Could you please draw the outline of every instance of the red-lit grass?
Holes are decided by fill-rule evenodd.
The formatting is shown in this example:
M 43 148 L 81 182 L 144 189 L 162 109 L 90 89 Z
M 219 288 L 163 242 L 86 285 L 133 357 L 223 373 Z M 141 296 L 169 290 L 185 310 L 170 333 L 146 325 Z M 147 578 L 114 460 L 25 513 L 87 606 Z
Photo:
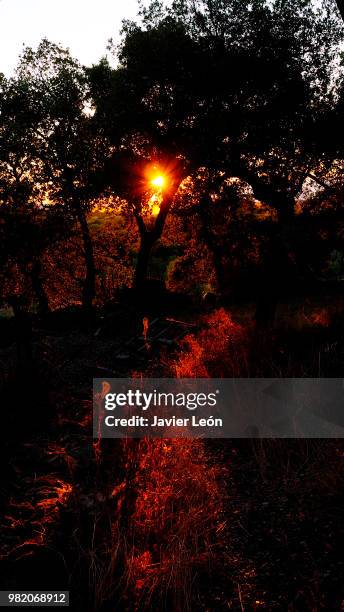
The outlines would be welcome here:
M 210 377 L 242 376 L 248 373 L 248 344 L 247 333 L 242 326 L 234 322 L 230 314 L 223 307 L 204 317 L 204 328 L 196 335 L 187 335 L 182 344 L 182 351 L 173 365 L 174 375 L 181 378 Z
M 48 537 L 50 528 L 59 521 L 60 511 L 68 502 L 73 490 L 72 485 L 54 474 L 36 477 L 26 494 L 26 499 L 22 501 L 11 499 L 8 505 L 8 513 L 5 517 L 5 522 L 2 526 L 7 535 L 10 531 L 12 536 L 11 541 L 18 543 L 3 546 L 1 557 L 4 558 L 12 553 L 18 558 L 32 554 L 35 547 L 45 545 Z
M 142 440 L 132 451 L 139 455 L 138 467 L 130 486 L 135 489 L 136 499 L 126 535 L 126 589 L 133 594 L 135 605 L 132 609 L 163 609 L 167 601 L 175 611 L 191 609 L 197 575 L 207 571 L 217 558 L 216 553 L 221 544 L 225 527 L 219 481 L 224 475 L 224 468 L 210 463 L 203 440 Z M 122 485 L 121 490 L 113 493 L 126 497 L 126 486 Z

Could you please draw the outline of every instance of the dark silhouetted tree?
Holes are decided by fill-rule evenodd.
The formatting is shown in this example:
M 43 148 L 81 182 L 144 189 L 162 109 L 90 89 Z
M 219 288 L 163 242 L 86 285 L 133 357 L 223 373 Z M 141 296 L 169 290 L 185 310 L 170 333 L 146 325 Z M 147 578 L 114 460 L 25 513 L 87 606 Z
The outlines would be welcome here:
M 259 0 L 253 2 L 209 0 L 195 2 L 177 0 L 168 8 L 163 3 L 155 2 L 141 13 L 142 25 L 127 23 L 124 28 L 125 34 L 119 55 L 120 66 L 113 71 L 103 62 L 92 73 L 92 89 L 96 104 L 98 119 L 107 125 L 109 136 L 119 151 L 125 149 L 135 156 L 154 157 L 156 152 L 182 159 L 186 174 L 195 174 L 201 166 L 215 172 L 224 172 L 227 177 L 237 177 L 252 188 L 255 196 L 276 211 L 278 219 L 267 241 L 266 258 L 262 266 L 261 298 L 257 316 L 261 321 L 273 318 L 275 300 L 284 281 L 278 272 L 286 266 L 295 228 L 295 204 L 307 174 L 332 161 L 319 150 L 319 127 L 325 115 L 333 110 L 336 96 L 334 78 L 342 32 L 333 1 L 321 3 L 282 1 L 271 3 Z M 204 196 L 199 210 L 204 213 Z
M 69 52 L 44 39 L 35 52 L 30 48 L 25 49 L 14 77 L 3 84 L 3 96 L 1 113 L 2 129 L 2 175 L 4 188 L 3 195 L 5 204 L 5 185 L 10 189 L 12 201 L 11 211 L 18 211 L 18 198 L 21 199 L 23 210 L 30 203 L 41 217 L 44 209 L 46 217 L 63 211 L 64 221 L 73 224 L 76 220 L 80 227 L 83 244 L 86 272 L 82 295 L 82 303 L 85 309 L 91 309 L 95 291 L 95 269 L 93 248 L 86 215 L 98 193 L 99 186 L 96 177 L 99 165 L 104 163 L 107 144 L 101 133 L 93 131 L 87 83 L 82 67 L 70 57 Z M 38 293 L 39 258 L 36 258 L 32 269 L 36 271 L 34 282 Z M 14 188 L 20 191 L 15 195 Z M 12 173 L 12 179 L 7 173 Z

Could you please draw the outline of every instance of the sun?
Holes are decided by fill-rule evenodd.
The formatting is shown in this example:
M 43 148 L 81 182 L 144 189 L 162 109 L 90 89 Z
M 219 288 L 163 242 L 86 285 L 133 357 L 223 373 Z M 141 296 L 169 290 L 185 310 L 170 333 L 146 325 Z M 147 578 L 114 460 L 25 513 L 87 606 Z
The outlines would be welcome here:
M 164 187 L 166 181 L 164 176 L 162 175 L 157 175 L 152 181 L 151 179 L 151 184 L 156 187 L 160 188 L 160 189 Z

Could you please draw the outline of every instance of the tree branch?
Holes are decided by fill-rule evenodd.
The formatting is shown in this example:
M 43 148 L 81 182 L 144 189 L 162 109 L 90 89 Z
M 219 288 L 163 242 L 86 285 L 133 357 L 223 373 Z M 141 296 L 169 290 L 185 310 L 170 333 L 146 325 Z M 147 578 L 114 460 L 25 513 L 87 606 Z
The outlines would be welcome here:
M 325 189 L 328 190 L 335 191 L 334 187 L 328 184 L 321 179 L 310 173 L 309 172 L 305 175 L 315 182 Z
M 147 233 L 147 228 L 138 208 L 138 206 L 134 202 L 133 209 L 134 215 L 136 220 L 139 231 L 141 237 L 145 236 Z

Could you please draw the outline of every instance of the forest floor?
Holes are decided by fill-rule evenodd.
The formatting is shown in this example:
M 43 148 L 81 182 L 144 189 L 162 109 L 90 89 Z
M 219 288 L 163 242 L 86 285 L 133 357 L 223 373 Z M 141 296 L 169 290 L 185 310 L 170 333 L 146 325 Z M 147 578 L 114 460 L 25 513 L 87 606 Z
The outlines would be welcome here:
M 13 375 L 17 356 L 13 344 L 0 351 L 4 374 L 2 401 L 4 417 L 0 454 L 5 470 L 0 492 L 2 507 L 1 527 L 0 580 L 1 589 L 70 589 L 73 610 L 83 612 L 123 610 L 185 611 L 238 610 L 339 611 L 344 609 L 343 509 L 344 499 L 344 447 L 341 440 L 179 440 L 129 441 L 105 440 L 95 444 L 92 438 L 92 376 L 161 375 L 197 375 L 201 367 L 211 374 L 222 366 L 232 376 L 238 365 L 247 367 L 247 339 L 240 332 L 248 314 L 240 308 L 232 320 L 223 309 L 203 315 L 189 313 L 152 318 L 148 342 L 142 335 L 142 321 L 120 312 L 105 315 L 91 330 L 71 328 L 35 329 L 34 358 L 39 365 L 29 381 Z M 342 372 L 343 345 L 337 322 L 329 320 L 327 305 L 316 304 L 304 315 L 308 323 L 286 330 L 283 324 L 264 348 L 265 369 L 272 359 L 275 374 L 307 371 L 311 375 L 337 376 Z M 224 354 L 224 343 L 236 341 L 236 358 Z M 216 337 L 219 345 L 209 358 L 208 346 L 213 345 Z M 288 305 L 282 312 L 294 312 L 294 305 Z

